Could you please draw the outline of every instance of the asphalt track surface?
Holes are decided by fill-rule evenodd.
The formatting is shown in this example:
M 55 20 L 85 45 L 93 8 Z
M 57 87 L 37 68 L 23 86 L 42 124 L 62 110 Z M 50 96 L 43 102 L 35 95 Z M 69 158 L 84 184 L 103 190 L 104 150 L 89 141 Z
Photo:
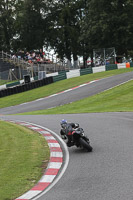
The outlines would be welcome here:
M 88 153 L 82 150 L 75 147 L 69 148 L 69 154 L 70 158 L 68 167 L 62 177 L 50 191 L 40 197 L 39 200 L 81 200 L 126 200 L 133 200 L 133 191 L 132 187 L 133 183 L 133 140 L 133 112 L 129 113 L 100 113 L 78 114 L 57 115 L 21 116 L 0 116 L 4 119 L 20 120 L 29 122 L 44 126 L 59 134 L 60 126 L 59 122 L 63 117 L 69 121 L 78 122 L 84 128 L 85 132 L 88 136 L 94 149 L 92 153 Z M 132 78 L 133 73 L 130 73 L 118 76 L 117 75 L 118 82 L 115 77 L 117 76 L 104 79 L 97 82 L 81 88 L 85 89 L 86 93 L 90 94 L 90 90 L 96 90 L 100 92 L 97 88 L 102 87 L 105 83 L 106 87 L 103 87 L 103 90 L 113 87 L 114 83 L 120 84 Z M 99 83 L 96 88 L 95 84 Z M 77 90 L 73 90 L 72 93 L 75 91 Z M 8 114 L 8 109 L 6 111 Z M 64 95 L 60 95 L 60 97 Z
M 115 86 L 127 81 L 133 79 L 133 72 L 128 72 L 130 73 L 126 73 L 110 77 L 102 79 L 90 84 L 80 88 L 64 93 L 48 98 L 41 99 L 38 101 L 33 101 L 28 103 L 1 109 L 0 110 L 0 114 L 10 114 L 26 112 L 31 111 L 40 110 L 58 106 L 72 102 L 82 99 L 86 97 L 91 96 Z

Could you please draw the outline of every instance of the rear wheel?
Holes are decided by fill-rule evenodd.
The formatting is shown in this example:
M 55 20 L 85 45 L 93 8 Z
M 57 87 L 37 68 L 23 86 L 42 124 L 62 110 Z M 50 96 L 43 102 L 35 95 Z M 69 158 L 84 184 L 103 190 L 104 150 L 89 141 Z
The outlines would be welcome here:
M 79 141 L 82 147 L 88 151 L 91 152 L 93 148 L 91 147 L 89 143 L 82 138 L 80 138 Z

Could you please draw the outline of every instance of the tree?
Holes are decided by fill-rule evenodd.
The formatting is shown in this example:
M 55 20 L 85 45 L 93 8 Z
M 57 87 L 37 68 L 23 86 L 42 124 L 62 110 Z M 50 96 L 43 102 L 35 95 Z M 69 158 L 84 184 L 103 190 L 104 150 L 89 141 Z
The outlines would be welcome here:
M 133 22 L 133 18 L 130 16 L 133 16 L 131 12 L 132 8 L 131 1 L 127 0 L 114 0 L 110 1 L 106 0 L 91 0 L 87 2 L 87 11 L 82 24 L 82 30 L 81 39 L 83 39 L 89 43 L 90 49 L 99 48 L 104 48 L 115 47 L 118 54 L 121 55 L 126 54 L 127 56 L 127 49 L 128 51 L 130 45 L 129 42 L 131 39 L 133 35 L 132 26 Z
M 0 0 L 0 49 L 7 51 L 12 49 L 16 50 L 23 49 L 28 51 L 42 48 L 42 46 L 54 48 L 56 52 L 62 60 L 65 57 L 71 61 L 72 57 L 75 62 L 78 56 L 83 56 L 84 61 L 84 65 L 86 68 L 86 62 L 88 57 L 92 56 L 93 49 L 115 47 L 118 55 L 122 55 L 129 56 L 133 54 L 133 11 L 133 0 L 110 0 L 112 1 L 104 0 L 48 0 L 4 0 Z
M 0 3 L 0 38 L 1 40 L 0 49 L 7 51 L 10 51 L 12 43 L 12 40 L 15 32 L 14 25 L 15 21 L 14 16 L 14 8 L 16 1 L 14 0 L 10 1 L 12 0 L 1 0 Z
M 35 49 L 39 49 L 43 47 L 45 37 L 46 23 L 45 19 L 43 18 L 44 16 L 44 10 L 46 6 L 46 2 L 45 4 L 43 0 L 37 0 L 39 1 L 33 0 L 24 0 L 26 1 L 21 1 L 21 2 L 17 4 L 16 11 L 16 24 L 15 24 L 17 32 L 16 37 L 14 41 L 14 48 L 18 49 L 19 48 L 24 49 L 28 51 Z
M 55 50 L 59 55 L 59 57 L 63 59 L 65 57 L 69 60 L 71 61 L 73 55 L 73 59 L 76 60 L 77 60 L 77 56 L 79 55 L 80 47 L 79 41 L 80 27 L 80 22 L 79 24 L 80 18 L 80 12 L 79 12 L 81 5 L 81 0 L 74 1 L 72 0 L 64 0 L 62 1 L 53 1 L 53 6 L 51 6 L 49 14 L 47 20 L 51 22 L 49 25 L 49 35 L 48 40 L 50 43 L 50 44 Z

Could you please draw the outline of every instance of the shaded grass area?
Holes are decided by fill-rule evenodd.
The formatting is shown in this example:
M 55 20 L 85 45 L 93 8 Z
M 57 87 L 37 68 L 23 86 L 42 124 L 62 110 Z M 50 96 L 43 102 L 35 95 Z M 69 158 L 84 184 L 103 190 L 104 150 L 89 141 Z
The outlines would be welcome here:
M 35 111 L 27 113 L 23 113 L 26 115 L 27 114 L 56 114 L 81 113 L 100 112 L 133 112 L 133 81 L 128 81 L 130 82 L 121 85 L 109 90 L 103 92 L 93 96 L 68 104 L 54 108 L 45 110 Z
M 0 78 L 0 85 L 4 85 L 5 84 L 9 82 L 6 80 L 1 80 Z
M 19 81 L 17 80 L 13 81 L 5 80 L 0 79 L 0 85 L 2 85 L 12 83 Z
M 39 134 L 35 132 L 24 127 L 22 127 L 18 125 L 6 122 L 0 121 L 0 200 L 10 200 L 14 199 L 18 197 L 28 190 L 32 188 L 38 181 L 42 175 L 43 171 L 46 166 L 44 166 L 43 161 L 47 161 L 48 163 L 49 157 L 49 149 L 46 142 L 43 137 Z
M 128 68 L 128 69 L 110 70 L 112 71 L 101 72 L 92 74 L 84 75 L 82 76 L 69 79 L 68 79 L 54 83 L 53 83 L 49 85 L 38 88 L 21 93 L 5 97 L 1 98 L 0 99 L 0 108 L 2 108 L 20 104 L 23 103 L 31 101 L 44 97 L 57 93 L 62 91 L 79 85 L 96 79 L 99 79 L 115 75 L 128 72 L 133 71 L 133 68 Z

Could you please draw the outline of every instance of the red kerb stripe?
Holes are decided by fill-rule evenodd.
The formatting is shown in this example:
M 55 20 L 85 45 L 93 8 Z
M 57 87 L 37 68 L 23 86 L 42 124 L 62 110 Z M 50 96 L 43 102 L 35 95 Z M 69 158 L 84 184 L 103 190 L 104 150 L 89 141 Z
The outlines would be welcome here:
M 30 190 L 38 190 L 42 191 L 47 187 L 49 187 L 47 186 L 51 183 L 39 183 Z
M 71 88 L 74 89 L 75 89 L 79 87 L 80 86 L 76 86 L 76 87 Z
M 45 133 L 47 134 L 41 134 L 45 137 L 46 136 L 51 136 L 51 134 L 49 133 Z
M 63 162 L 63 161 L 62 157 L 51 157 L 50 160 L 50 162 Z
M 57 141 L 53 139 L 54 140 L 50 139 L 52 140 L 47 140 L 48 143 L 59 143 Z
M 51 147 L 50 150 L 52 152 L 62 152 L 61 148 L 59 147 Z
M 37 131 L 45 131 L 42 129 L 37 129 Z
M 60 169 L 54 169 L 50 168 L 46 171 L 45 175 L 57 175 L 59 170 Z

